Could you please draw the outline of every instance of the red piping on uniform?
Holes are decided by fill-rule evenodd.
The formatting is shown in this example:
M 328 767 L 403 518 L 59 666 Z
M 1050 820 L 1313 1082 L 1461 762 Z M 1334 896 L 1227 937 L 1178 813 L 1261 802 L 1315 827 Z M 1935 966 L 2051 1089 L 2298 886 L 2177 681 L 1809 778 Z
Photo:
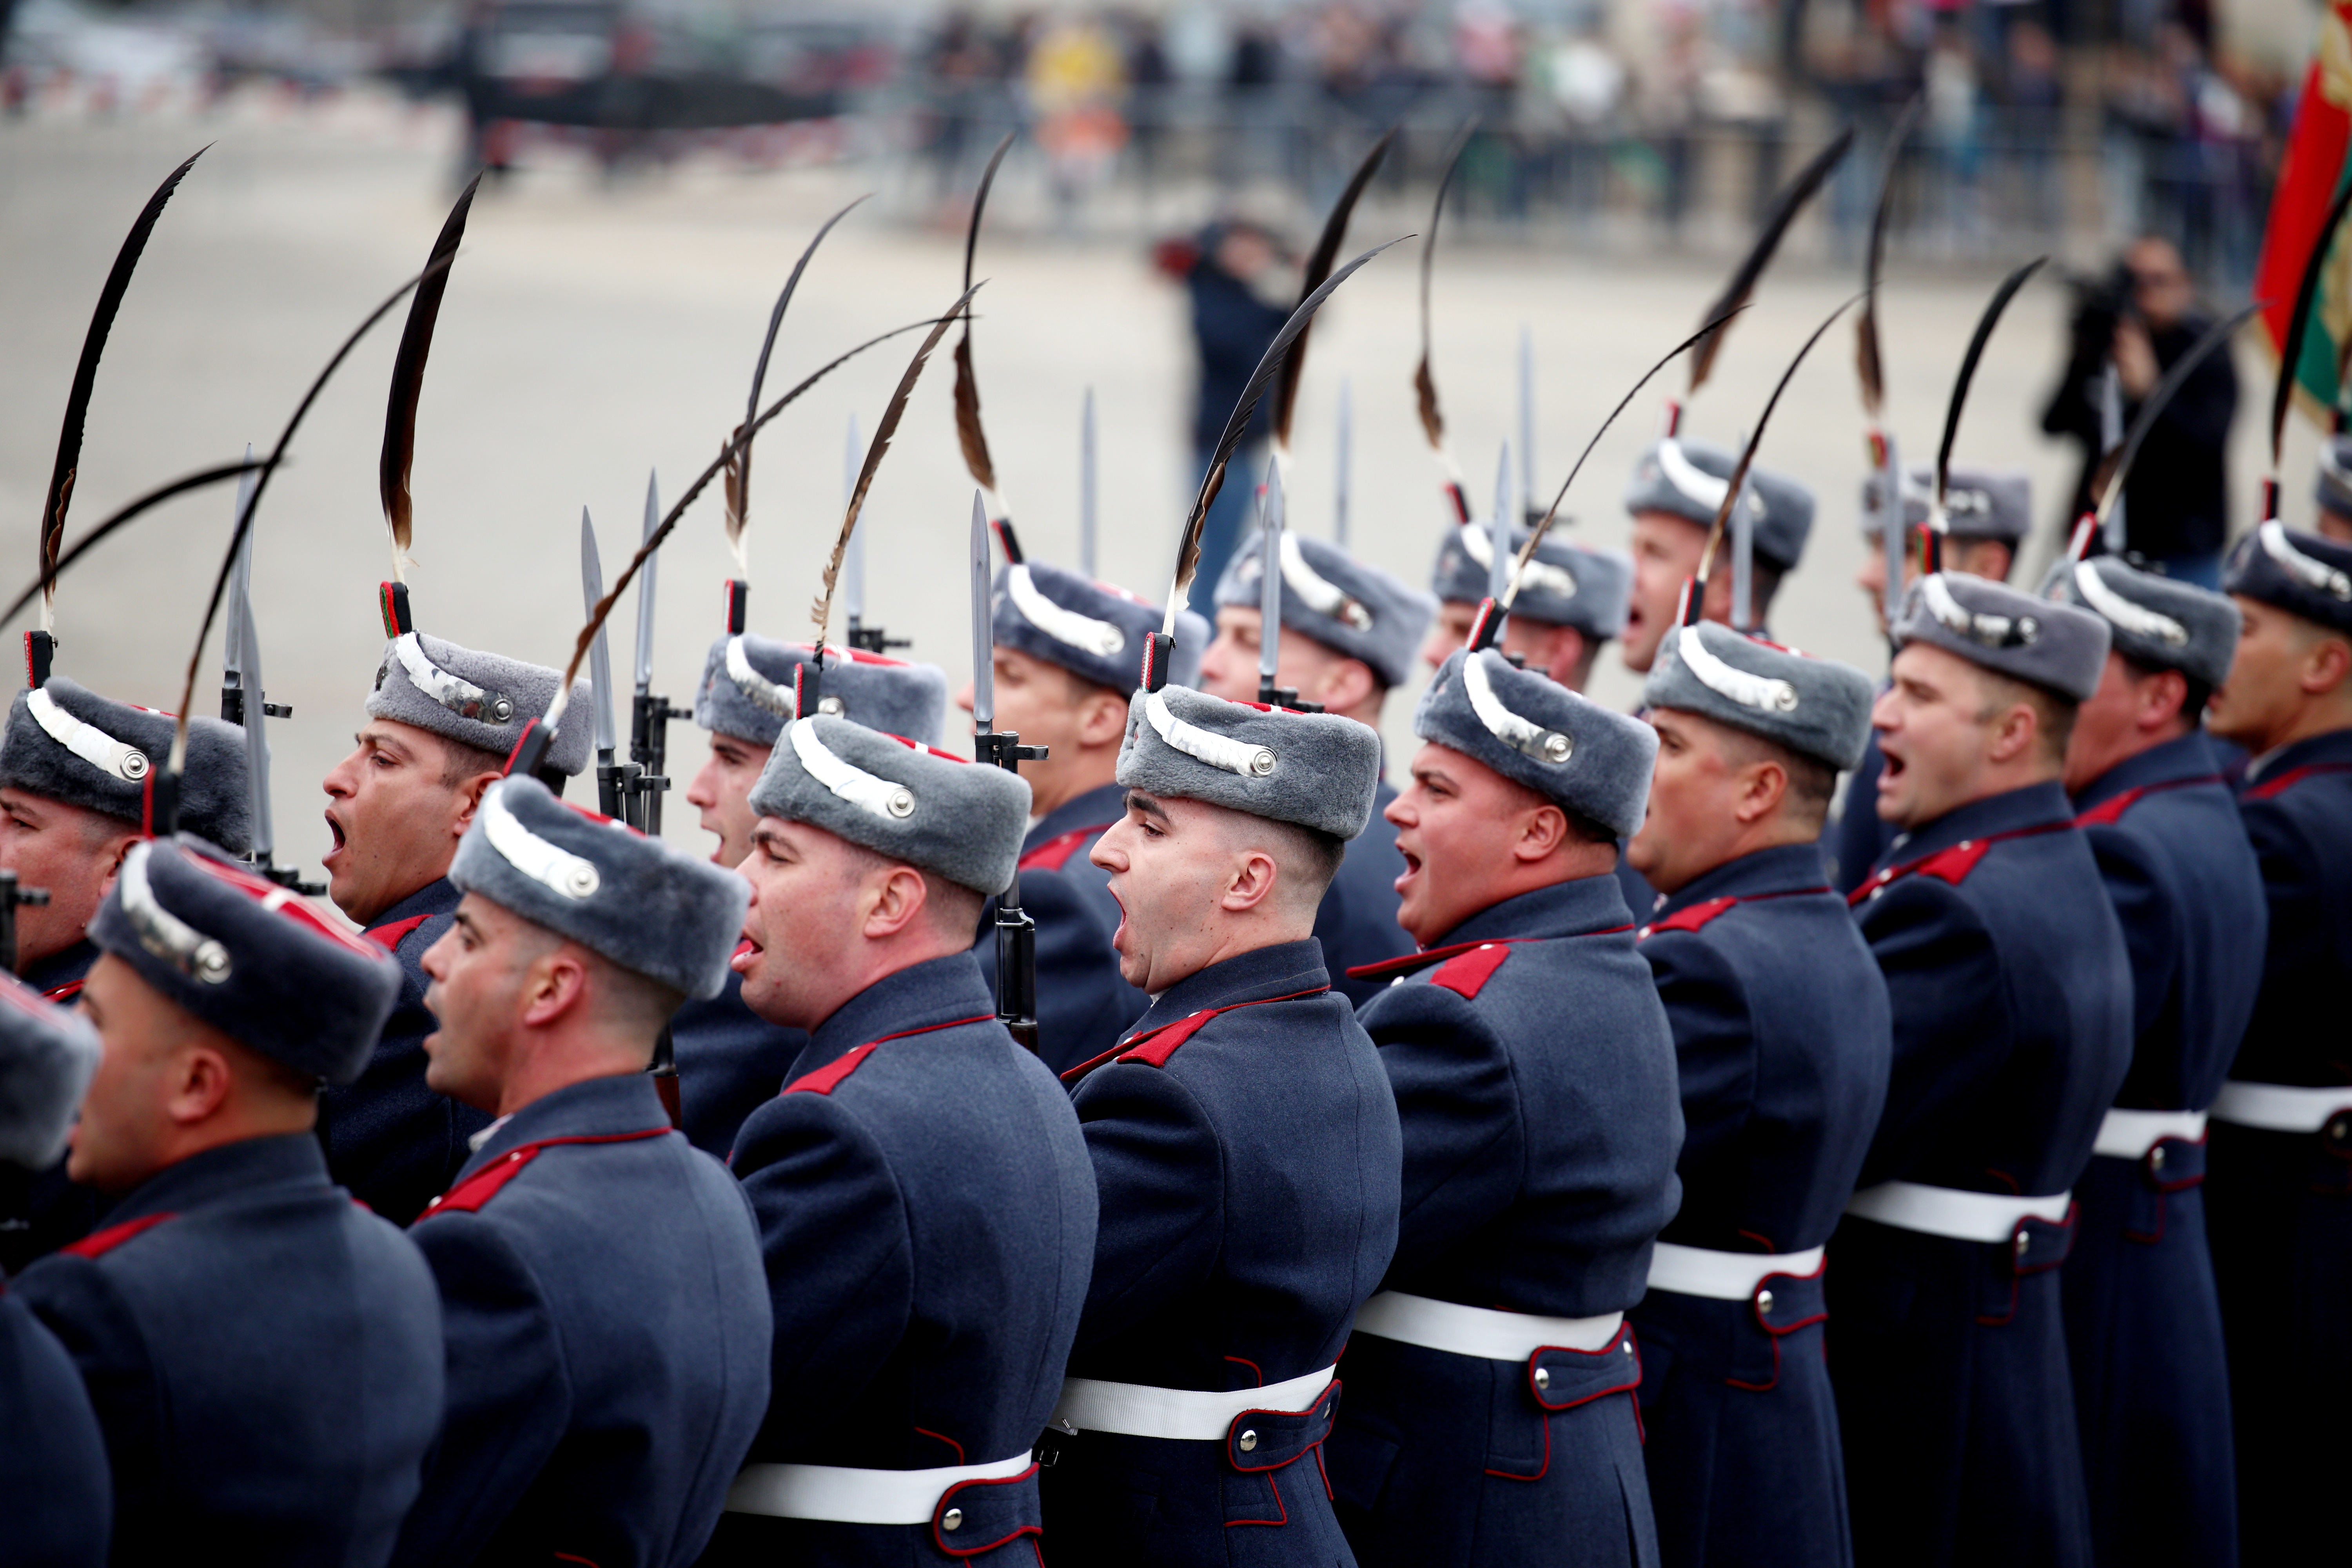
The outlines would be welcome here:
M 2242 798 L 2265 800 L 2273 798 L 2310 775 L 2352 773 L 2352 763 L 2317 763 L 2294 768 L 2273 780 L 2265 780 L 2243 791 Z
M 478 1212 L 546 1149 L 558 1146 L 600 1144 L 645 1140 L 667 1135 L 674 1130 L 666 1122 L 662 1126 L 614 1134 L 558 1137 L 521 1144 L 457 1184 L 429 1203 L 418 1220 L 451 1212 Z
M 950 1447 L 955 1452 L 957 1467 L 961 1467 L 966 1463 L 964 1447 L 961 1443 L 942 1434 L 918 1426 L 913 1429 L 920 1436 L 932 1438 Z
M 2161 782 L 2134 788 L 2079 814 L 2074 820 L 2079 826 L 2115 825 L 2134 805 L 2146 796 L 2188 787 L 2209 784 L 2219 785 L 2225 783 L 2221 774 L 2197 775 Z
M 152 1228 L 176 1217 L 175 1212 L 164 1212 L 141 1217 L 106 1227 L 62 1248 L 63 1252 L 88 1259 L 95 1259 Z
M 1858 908 L 1885 887 L 1914 873 L 1934 876 L 1956 887 L 1970 874 L 1994 844 L 2074 828 L 2074 818 L 1964 839 L 1958 844 L 1892 868 L 1874 878 L 1868 879 L 1848 896 L 1849 908 Z

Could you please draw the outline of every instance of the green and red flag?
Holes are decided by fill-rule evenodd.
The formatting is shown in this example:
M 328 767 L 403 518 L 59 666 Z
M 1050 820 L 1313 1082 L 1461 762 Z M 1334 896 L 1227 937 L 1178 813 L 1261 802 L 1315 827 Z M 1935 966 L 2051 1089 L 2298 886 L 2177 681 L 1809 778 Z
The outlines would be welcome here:
M 2253 284 L 2253 297 L 2269 302 L 2262 316 L 2264 341 L 2274 358 L 2282 353 L 2299 283 L 2335 200 L 2352 174 L 2347 156 L 2352 150 L 2352 0 L 2330 0 L 2323 19 L 2319 42 L 2305 79 L 2275 188 Z M 2315 310 L 2283 374 L 2291 374 L 2299 404 L 2316 419 L 2338 405 L 2347 346 L 2352 346 L 2352 245 L 2338 240 L 2326 266 Z

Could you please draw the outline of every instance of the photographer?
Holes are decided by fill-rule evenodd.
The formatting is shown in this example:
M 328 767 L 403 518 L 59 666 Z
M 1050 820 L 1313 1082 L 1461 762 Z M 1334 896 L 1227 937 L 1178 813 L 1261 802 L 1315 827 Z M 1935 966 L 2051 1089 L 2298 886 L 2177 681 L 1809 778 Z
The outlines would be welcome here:
M 2111 362 L 2120 386 L 2125 426 L 2172 363 L 2190 347 L 2210 322 L 2196 307 L 2194 289 L 2178 251 L 2167 241 L 2148 236 L 2133 243 L 2109 278 L 2077 290 L 2069 364 L 2042 416 L 2043 432 L 2074 437 L 2084 448 L 2084 463 L 2066 524 L 2095 505 L 2102 473 L 2101 380 Z M 2226 441 L 2239 392 L 2229 353 L 2215 353 L 2195 370 L 2157 421 L 2125 487 L 2126 544 L 2148 566 L 2178 579 L 2217 590 L 2227 531 Z

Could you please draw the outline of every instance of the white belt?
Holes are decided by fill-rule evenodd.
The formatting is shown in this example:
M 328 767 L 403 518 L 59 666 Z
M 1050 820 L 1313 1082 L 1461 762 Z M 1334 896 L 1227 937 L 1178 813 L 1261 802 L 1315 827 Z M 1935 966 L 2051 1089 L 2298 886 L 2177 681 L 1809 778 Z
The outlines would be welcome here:
M 1051 1423 L 1066 1430 L 1093 1431 L 1176 1440 L 1223 1441 L 1234 1419 L 1247 1411 L 1300 1412 L 1310 1408 L 1331 1382 L 1337 1367 L 1328 1367 L 1274 1384 L 1233 1392 L 1182 1390 L 1082 1378 L 1066 1378 Z
M 1899 1228 L 1965 1241 L 1996 1243 L 2010 1241 L 2019 1222 L 2034 1217 L 2054 1224 L 2063 1222 L 2071 1206 L 2071 1192 L 2042 1196 L 2011 1196 L 1895 1181 L 1854 1193 L 1847 1206 L 1846 1213 Z
M 2203 1139 L 2209 1113 L 2201 1111 L 2158 1111 L 2110 1109 L 2105 1115 L 2095 1142 L 2094 1154 L 2136 1161 L 2144 1158 L 2158 1142 L 2168 1139 L 2194 1142 Z
M 1696 1297 L 1729 1300 L 1748 1300 L 1768 1277 L 1778 1275 L 1809 1277 L 1821 1270 L 1826 1249 L 1819 1246 L 1793 1255 L 1767 1255 L 1732 1253 L 1660 1242 L 1654 1244 L 1648 1280 L 1648 1289 Z
M 801 1464 L 751 1464 L 744 1467 L 730 1488 L 725 1502 L 726 1511 L 783 1518 L 866 1524 L 921 1524 L 930 1522 L 940 1498 L 952 1487 L 973 1480 L 1003 1480 L 1023 1474 L 1034 1461 L 1025 1449 L 1013 1457 L 986 1464 L 908 1470 L 870 1469 Z
M 2352 1087 L 2311 1088 L 2264 1084 L 2232 1080 L 2225 1082 L 2210 1114 L 2214 1120 L 2266 1131 L 2304 1133 L 2318 1132 L 2335 1112 L 2352 1108 Z
M 1457 1354 L 1503 1362 L 1523 1363 L 1543 1348 L 1566 1348 L 1592 1353 L 1606 1349 L 1617 1337 L 1624 1315 L 1621 1312 L 1580 1319 L 1545 1317 L 1463 1305 L 1386 1290 L 1372 1297 L 1356 1314 L 1355 1330 L 1373 1336 Z

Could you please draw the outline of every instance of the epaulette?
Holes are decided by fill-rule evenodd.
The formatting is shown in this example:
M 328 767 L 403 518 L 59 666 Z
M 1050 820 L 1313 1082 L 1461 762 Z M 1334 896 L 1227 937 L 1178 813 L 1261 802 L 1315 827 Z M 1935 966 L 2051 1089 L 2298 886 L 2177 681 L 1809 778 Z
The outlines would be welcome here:
M 1444 961 L 1431 975 L 1430 984 L 1451 990 L 1466 999 L 1475 999 L 1486 984 L 1510 956 L 1511 946 L 1505 942 L 1485 943 Z
M 1642 927 L 1637 933 L 1637 940 L 1660 931 L 1696 932 L 1742 901 L 1737 896 L 1724 896 L 1696 903 Z
M 801 1077 L 784 1087 L 782 1093 L 807 1092 L 828 1095 L 860 1066 L 876 1048 L 878 1041 L 859 1046 L 830 1063 Z
M 151 1229 L 176 1217 L 175 1212 L 163 1212 L 143 1216 L 103 1228 L 60 1249 L 65 1253 L 88 1259 L 97 1258 Z
M 2273 779 L 2262 781 L 2242 792 L 2242 798 L 2269 801 L 2311 775 L 2352 773 L 2352 764 L 2322 763 L 2304 765 L 2291 770 Z
M 399 943 L 432 917 L 429 913 L 412 917 L 383 926 L 369 928 L 363 934 L 387 950 L 396 952 Z
M 1202 1009 L 1119 1045 L 1060 1074 L 1061 1082 L 1074 1084 L 1098 1067 L 1109 1061 L 1130 1062 L 1162 1068 L 1178 1049 L 1211 1020 L 1231 1011 L 1326 994 L 1330 988 L 1327 985 L 1294 994 Z
M 471 1174 L 427 1205 L 418 1220 L 453 1212 L 474 1213 L 478 1212 L 546 1149 L 564 1145 L 594 1144 L 636 1141 L 665 1136 L 672 1131 L 667 1125 L 623 1133 L 559 1137 L 520 1145 L 491 1164 Z

